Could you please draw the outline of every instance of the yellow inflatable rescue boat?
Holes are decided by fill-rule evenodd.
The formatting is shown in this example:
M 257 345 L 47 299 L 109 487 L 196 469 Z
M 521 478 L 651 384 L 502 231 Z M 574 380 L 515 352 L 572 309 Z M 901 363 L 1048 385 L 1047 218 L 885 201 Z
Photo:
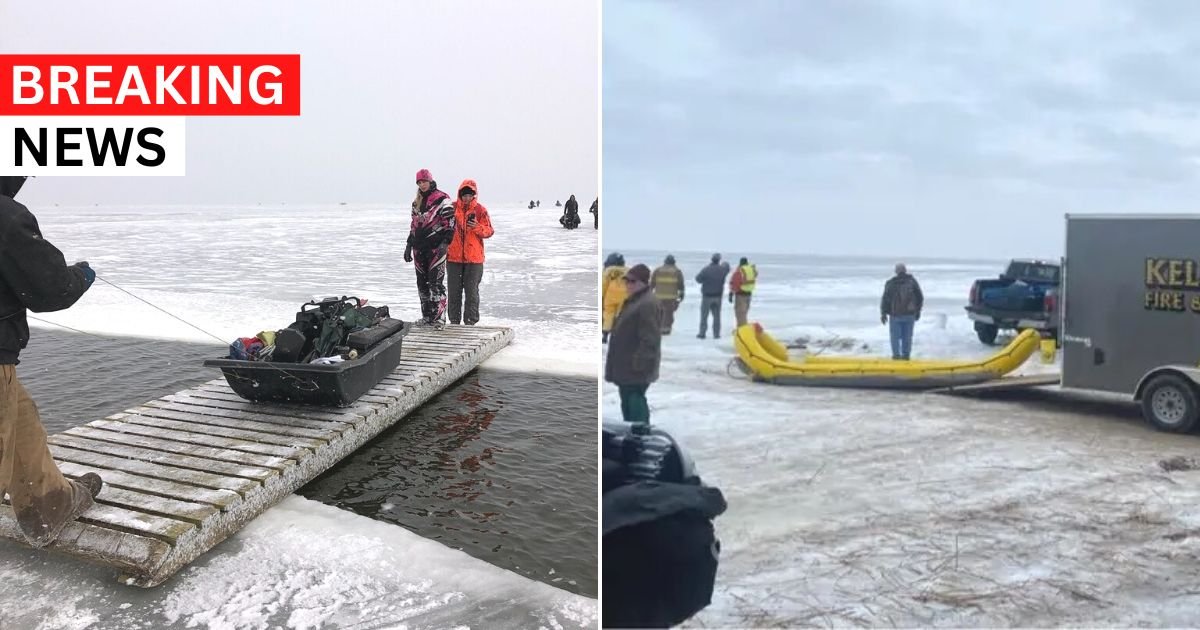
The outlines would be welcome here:
M 1040 334 L 1033 330 L 1024 330 L 1003 349 L 989 358 L 974 360 L 914 360 L 910 361 L 850 356 L 806 356 L 794 359 L 789 357 L 787 348 L 763 330 L 759 324 L 751 323 L 737 328 L 733 342 L 740 360 L 740 367 L 756 381 L 787 385 L 856 387 L 867 388 L 928 389 L 978 383 L 1002 377 L 1022 365 L 1039 348 Z

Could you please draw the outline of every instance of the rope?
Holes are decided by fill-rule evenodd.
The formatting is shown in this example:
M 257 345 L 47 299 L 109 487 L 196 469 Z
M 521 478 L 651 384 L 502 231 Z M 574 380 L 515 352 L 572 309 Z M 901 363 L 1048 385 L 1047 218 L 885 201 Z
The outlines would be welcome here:
M 115 284 L 97 275 L 97 279 L 171 317 L 217 340 L 225 347 L 230 347 L 230 342 L 183 319 Z M 281 372 L 285 377 L 294 381 L 297 388 L 306 391 L 317 391 L 319 387 L 314 380 L 302 378 L 268 360 L 262 362 L 254 362 L 255 365 L 261 365 Z M 64 328 L 71 331 L 107 340 L 116 340 L 111 338 L 83 331 L 55 322 L 27 315 L 31 319 Z M 241 380 L 254 381 L 252 378 L 222 371 L 226 376 Z
M 163 309 L 111 282 L 97 275 L 95 278 L 101 281 L 134 298 L 201 332 L 215 339 L 225 345 L 229 345 L 229 342 L 221 338 L 216 335 L 202 329 Z

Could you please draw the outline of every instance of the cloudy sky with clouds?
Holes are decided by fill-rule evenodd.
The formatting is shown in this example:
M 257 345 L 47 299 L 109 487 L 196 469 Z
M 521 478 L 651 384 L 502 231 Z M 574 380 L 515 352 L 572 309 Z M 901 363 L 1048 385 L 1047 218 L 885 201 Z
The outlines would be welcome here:
M 1063 217 L 1066 212 L 1192 212 L 1200 206 L 1200 3 L 1168 0 L 1045 2 L 1028 1 L 834 0 L 717 2 L 604 0 L 604 194 L 602 198 L 605 250 L 639 248 L 705 251 L 961 257 L 1057 256 L 1062 253 Z
M 599 190 L 599 0 L 521 0 L 507 3 L 488 0 L 419 1 L 365 0 L 346 4 L 311 0 L 214 1 L 195 3 L 125 0 L 71 3 L 69 10 L 55 3 L 0 0 L 0 53 L 300 53 L 302 114 L 298 117 L 192 117 L 186 121 L 187 177 L 88 177 L 40 178 L 29 183 L 21 198 L 37 206 L 46 203 L 263 203 L 412 202 L 417 169 L 429 167 L 444 189 L 453 190 L 463 178 L 476 178 L 484 204 L 539 199 L 550 204 L 575 193 L 586 209 Z

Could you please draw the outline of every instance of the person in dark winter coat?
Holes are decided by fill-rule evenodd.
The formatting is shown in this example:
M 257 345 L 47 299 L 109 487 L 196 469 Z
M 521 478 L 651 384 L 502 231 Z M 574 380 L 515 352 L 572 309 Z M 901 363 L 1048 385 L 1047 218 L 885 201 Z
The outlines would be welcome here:
M 564 208 L 564 212 L 559 223 L 568 229 L 576 229 L 580 223 L 580 218 L 578 212 L 578 204 L 573 194 L 571 195 Z
M 722 306 L 721 299 L 723 294 L 725 279 L 730 271 L 730 265 L 726 262 L 722 262 L 720 253 L 714 253 L 711 258 L 711 262 L 696 275 L 695 281 L 701 285 L 701 308 L 700 331 L 696 338 L 705 339 L 710 312 L 713 318 L 712 330 L 714 339 L 720 338 L 720 315 Z
M 34 215 L 14 199 L 26 177 L 0 177 L 0 496 L 9 495 L 19 530 L 30 546 L 41 548 L 57 539 L 64 527 L 89 509 L 104 484 L 96 473 L 88 473 L 75 480 L 65 478 L 52 458 L 36 405 L 15 374 L 20 352 L 26 347 L 30 335 L 25 311 L 50 312 L 69 308 L 89 289 L 96 274 L 85 261 L 68 266 L 62 253 L 44 238 Z
M 594 229 L 598 229 L 598 217 L 599 213 L 598 206 L 598 197 L 593 202 L 588 211 L 594 215 Z
M 648 424 L 650 415 L 646 394 L 649 386 L 658 379 L 661 354 L 661 334 L 658 302 L 650 288 L 650 270 L 645 264 L 636 264 L 625 275 L 628 295 L 615 321 L 609 337 L 605 379 L 618 386 L 623 417 L 626 422 Z
M 902 262 L 895 265 L 895 276 L 886 282 L 881 300 L 881 323 L 890 324 L 889 333 L 893 360 L 910 360 L 914 323 L 920 319 L 920 314 L 923 307 L 923 294 L 916 278 L 907 273 L 906 267 Z
M 418 192 L 412 206 L 410 229 L 403 260 L 414 263 L 423 318 L 420 323 L 438 328 L 444 327 L 447 307 L 446 273 L 448 249 L 455 233 L 455 211 L 454 202 L 448 194 L 438 189 L 429 169 L 420 169 L 416 176 Z

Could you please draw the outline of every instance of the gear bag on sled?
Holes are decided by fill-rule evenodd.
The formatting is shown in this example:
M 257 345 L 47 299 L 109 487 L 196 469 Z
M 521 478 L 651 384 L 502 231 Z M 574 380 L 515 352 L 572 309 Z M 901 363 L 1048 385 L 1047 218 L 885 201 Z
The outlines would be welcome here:
M 230 353 L 226 358 L 205 360 L 204 366 L 220 368 L 232 390 L 247 400 L 303 403 L 340 406 L 349 405 L 377 384 L 400 363 L 403 337 L 411 330 L 411 325 L 390 317 L 387 306 L 375 307 L 358 298 L 342 296 L 307 302 L 302 305 L 293 323 L 282 329 L 262 332 L 257 337 L 240 339 L 230 346 Z
M 691 461 L 670 435 L 658 428 L 637 431 L 629 424 L 605 422 L 602 433 L 602 483 L 603 619 L 605 627 L 670 627 L 683 622 L 710 604 L 721 549 L 711 521 L 726 510 L 725 500 L 719 489 L 703 485 Z

